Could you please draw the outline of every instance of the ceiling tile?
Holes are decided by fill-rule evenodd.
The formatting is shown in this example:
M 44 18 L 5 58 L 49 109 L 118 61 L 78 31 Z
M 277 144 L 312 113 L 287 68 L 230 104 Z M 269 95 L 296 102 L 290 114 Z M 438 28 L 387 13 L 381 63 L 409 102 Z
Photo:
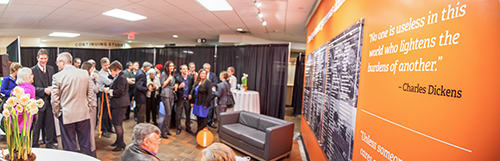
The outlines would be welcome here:
M 286 20 L 285 29 L 286 33 L 295 34 L 301 34 L 306 29 L 305 22 L 308 16 L 307 13 L 303 12 L 289 11 L 287 11 L 287 16 Z
M 34 5 L 38 3 L 38 0 L 11 0 L 9 5 L 16 4 L 23 4 Z
M 253 1 L 249 0 L 227 0 L 227 2 L 231 5 L 234 10 L 238 10 L 245 9 L 243 10 L 258 8 L 254 5 Z
M 39 0 L 37 4 L 39 6 L 47 6 L 58 7 L 62 6 L 66 3 L 70 1 L 71 0 Z
M 92 3 L 80 1 L 73 1 L 75 0 L 71 1 L 67 3 L 63 6 L 61 7 L 68 9 L 83 10 L 92 6 L 94 4 Z
M 58 9 L 56 7 L 40 6 L 34 6 L 29 12 L 29 13 L 42 14 L 47 14 L 52 12 Z
M 71 16 L 77 13 L 78 12 L 79 12 L 78 10 L 70 9 L 62 8 L 60 8 L 56 10 L 49 15 L 53 15 L 67 16 Z
M 271 10 L 286 10 L 287 8 L 287 1 L 261 1 L 262 4 L 260 8 L 262 9 Z
M 116 8 L 118 8 L 134 3 L 126 0 L 105 0 L 101 2 L 99 2 L 100 5 Z
M 177 7 L 186 12 L 192 12 L 209 11 L 197 2 L 194 0 L 164 0 L 167 2 Z
M 17 4 L 9 4 L 6 8 L 5 12 L 14 12 L 12 13 L 21 12 L 25 13 L 28 12 L 33 6 L 33 5 Z

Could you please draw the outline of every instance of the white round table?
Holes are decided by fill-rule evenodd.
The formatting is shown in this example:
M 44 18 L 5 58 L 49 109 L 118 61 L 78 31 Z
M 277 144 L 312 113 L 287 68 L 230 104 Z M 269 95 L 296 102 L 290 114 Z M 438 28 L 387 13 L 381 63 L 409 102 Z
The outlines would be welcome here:
M 235 102 L 234 112 L 235 111 L 243 110 L 247 111 L 260 114 L 260 96 L 258 92 L 256 91 L 247 90 L 246 92 L 237 90 L 234 90 L 232 91 Z
M 69 151 L 55 149 L 37 148 L 32 148 L 32 152 L 35 153 L 37 161 L 52 161 L 57 160 L 72 161 L 70 160 L 77 161 L 99 161 L 99 159 L 80 153 Z M 8 153 L 8 149 L 4 149 L 5 153 Z

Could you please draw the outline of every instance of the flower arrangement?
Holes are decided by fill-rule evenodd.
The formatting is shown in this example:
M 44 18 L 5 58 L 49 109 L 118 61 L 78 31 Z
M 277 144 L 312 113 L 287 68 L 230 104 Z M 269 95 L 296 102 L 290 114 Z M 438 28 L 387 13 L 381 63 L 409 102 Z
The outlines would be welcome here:
M 242 81 L 242 85 L 243 87 L 247 87 L 247 82 L 248 74 L 244 73 L 243 74 Z
M 30 130 L 32 125 L 33 115 L 37 114 L 39 108 L 43 106 L 44 102 L 42 99 L 36 100 L 30 98 L 30 94 L 25 94 L 24 89 L 19 87 L 15 87 L 12 91 L 12 96 L 8 99 L 4 105 L 4 109 L 2 113 L 5 117 L 4 124 L 9 153 L 9 159 L 12 161 L 17 157 L 17 160 L 28 160 L 29 155 L 31 155 L 32 145 L 32 134 Z
M 245 90 L 243 91 L 247 91 L 248 87 L 247 86 L 247 82 L 248 74 L 244 73 L 243 72 L 242 82 L 242 86 L 244 87 L 241 87 Z

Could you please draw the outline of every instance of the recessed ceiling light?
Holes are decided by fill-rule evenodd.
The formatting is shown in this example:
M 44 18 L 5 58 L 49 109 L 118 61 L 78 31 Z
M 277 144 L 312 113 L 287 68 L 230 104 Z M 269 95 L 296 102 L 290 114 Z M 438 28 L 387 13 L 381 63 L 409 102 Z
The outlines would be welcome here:
M 268 24 L 266 23 L 268 22 L 264 21 L 262 23 L 263 26 L 266 26 Z
M 259 18 L 262 18 L 263 16 L 263 14 L 259 12 L 258 15 Z
M 210 11 L 228 11 L 233 10 L 233 9 L 229 3 L 225 0 L 195 0 L 203 6 Z
M 144 19 L 147 19 L 147 17 L 134 13 L 127 11 L 119 9 L 112 9 L 114 10 L 110 10 L 103 13 L 101 14 L 108 16 L 123 19 L 130 21 L 136 21 Z
M 11 0 L 0 0 L 0 4 L 8 4 L 10 1 Z
M 133 41 L 128 41 L 130 43 Z
M 241 28 L 237 28 L 237 31 L 243 31 L 243 29 Z
M 149 46 L 152 46 L 152 44 L 149 44 Z
M 261 2 L 257 2 L 257 1 L 254 3 L 256 7 L 259 7 L 263 4 Z
M 178 38 L 178 35 L 173 35 L 174 38 Z
M 161 48 L 166 47 L 161 45 L 157 45 L 154 47 Z
M 49 36 L 62 37 L 76 37 L 81 35 L 78 33 L 72 33 L 58 32 L 54 32 L 50 34 L 49 35 Z
M 42 42 L 46 42 L 46 40 L 42 40 Z

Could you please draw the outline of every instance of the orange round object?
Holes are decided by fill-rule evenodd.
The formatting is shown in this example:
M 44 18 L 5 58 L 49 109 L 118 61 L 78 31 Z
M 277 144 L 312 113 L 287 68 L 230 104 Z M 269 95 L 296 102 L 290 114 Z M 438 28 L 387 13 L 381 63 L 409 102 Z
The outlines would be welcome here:
M 203 130 L 199 131 L 196 137 L 197 141 L 198 144 L 203 147 L 207 147 L 213 143 L 214 139 L 214 137 L 212 133 L 205 127 Z

